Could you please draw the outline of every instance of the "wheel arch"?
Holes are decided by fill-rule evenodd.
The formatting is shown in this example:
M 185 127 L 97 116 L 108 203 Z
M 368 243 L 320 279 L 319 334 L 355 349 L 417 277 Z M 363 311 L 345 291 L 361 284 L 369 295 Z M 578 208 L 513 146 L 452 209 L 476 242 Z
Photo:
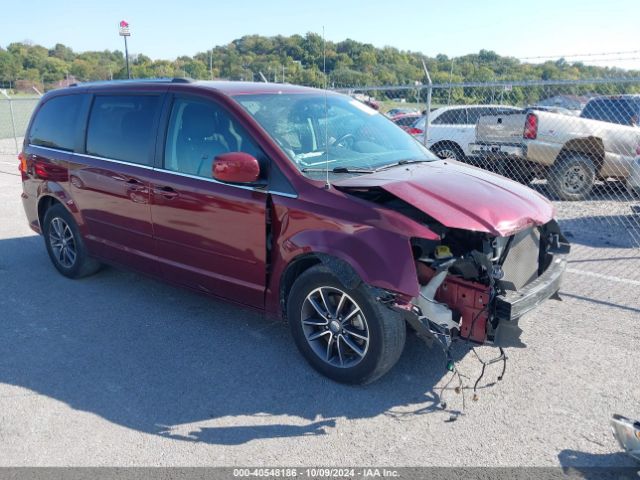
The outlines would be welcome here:
M 294 258 L 288 263 L 280 277 L 279 288 L 279 297 L 281 310 L 286 319 L 286 306 L 289 292 L 294 283 L 304 272 L 313 267 L 320 264 L 325 265 L 334 273 L 345 287 L 354 289 L 363 281 L 351 264 L 345 260 L 329 254 L 318 252 L 307 252 Z
M 59 199 L 52 195 L 47 194 L 40 197 L 37 204 L 38 223 L 39 223 L 41 230 L 43 230 L 43 223 L 47 210 L 56 204 L 60 204 L 65 205 Z
M 556 161 L 562 160 L 573 155 L 582 155 L 587 156 L 593 160 L 596 171 L 596 173 L 600 171 L 604 162 L 604 157 L 605 153 L 604 146 L 602 139 L 597 137 L 584 137 L 570 140 L 564 144 L 556 159 Z

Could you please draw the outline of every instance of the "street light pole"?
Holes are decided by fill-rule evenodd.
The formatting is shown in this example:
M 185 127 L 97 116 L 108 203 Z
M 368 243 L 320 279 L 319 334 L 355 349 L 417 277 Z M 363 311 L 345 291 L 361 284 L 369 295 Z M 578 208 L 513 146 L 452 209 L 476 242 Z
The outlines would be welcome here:
M 128 49 L 127 40 L 127 36 L 124 36 L 125 52 L 126 62 L 127 78 L 130 79 L 131 77 L 130 73 L 129 60 Z
M 124 37 L 125 51 L 126 62 L 127 78 L 130 79 L 131 77 L 130 73 L 129 60 L 128 50 L 127 37 L 130 36 L 130 27 L 128 22 L 122 19 L 119 23 L 119 35 Z

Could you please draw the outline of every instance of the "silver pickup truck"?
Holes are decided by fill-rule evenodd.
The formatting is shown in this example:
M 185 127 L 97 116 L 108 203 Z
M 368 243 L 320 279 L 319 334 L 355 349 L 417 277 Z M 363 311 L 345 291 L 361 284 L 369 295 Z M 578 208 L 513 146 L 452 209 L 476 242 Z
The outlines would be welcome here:
M 640 96 L 625 95 L 614 97 L 597 97 L 588 102 L 579 117 L 529 109 L 518 112 L 480 117 L 476 125 L 476 141 L 470 145 L 471 152 L 486 164 L 501 162 L 504 174 L 527 182 L 536 177 L 546 177 L 552 190 L 563 200 L 581 200 L 588 197 L 596 180 L 611 178 L 623 180 L 628 177 L 631 161 L 640 151 Z

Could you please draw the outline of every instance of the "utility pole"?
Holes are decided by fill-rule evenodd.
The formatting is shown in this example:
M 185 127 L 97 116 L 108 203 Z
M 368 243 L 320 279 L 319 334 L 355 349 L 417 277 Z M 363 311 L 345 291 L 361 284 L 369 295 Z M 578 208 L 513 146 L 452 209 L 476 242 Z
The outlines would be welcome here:
M 127 73 L 127 78 L 130 79 L 131 77 L 130 73 L 129 60 L 128 47 L 127 42 L 127 38 L 125 35 L 124 39 L 125 47 L 126 67 Z
M 452 78 L 454 62 L 454 58 L 451 59 L 451 64 L 449 80 L 448 102 L 447 105 L 450 105 L 451 101 Z
M 124 37 L 125 51 L 127 78 L 130 79 L 131 77 L 130 73 L 129 60 L 128 48 L 127 39 L 130 35 L 129 23 L 122 19 L 119 24 L 119 35 Z
M 210 76 L 210 80 L 213 80 L 212 62 L 212 55 L 213 51 L 212 48 L 209 52 L 209 64 Z
M 432 96 L 432 92 L 433 86 L 428 69 L 426 63 L 423 58 L 422 63 L 423 67 L 427 81 L 427 87 L 428 85 L 427 93 L 425 115 L 425 126 L 424 130 L 423 143 L 426 147 L 428 143 L 428 139 L 430 124 L 430 113 Z

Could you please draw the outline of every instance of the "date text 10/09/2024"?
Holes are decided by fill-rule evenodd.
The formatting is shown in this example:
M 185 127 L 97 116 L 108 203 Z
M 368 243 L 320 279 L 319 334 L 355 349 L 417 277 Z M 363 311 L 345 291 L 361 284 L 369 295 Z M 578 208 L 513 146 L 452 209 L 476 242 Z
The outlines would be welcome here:
M 399 473 L 397 470 L 384 468 L 289 468 L 242 468 L 233 470 L 233 477 L 271 477 L 293 478 L 298 477 L 305 478 L 352 478 L 356 477 L 369 478 L 389 478 L 398 477 Z

